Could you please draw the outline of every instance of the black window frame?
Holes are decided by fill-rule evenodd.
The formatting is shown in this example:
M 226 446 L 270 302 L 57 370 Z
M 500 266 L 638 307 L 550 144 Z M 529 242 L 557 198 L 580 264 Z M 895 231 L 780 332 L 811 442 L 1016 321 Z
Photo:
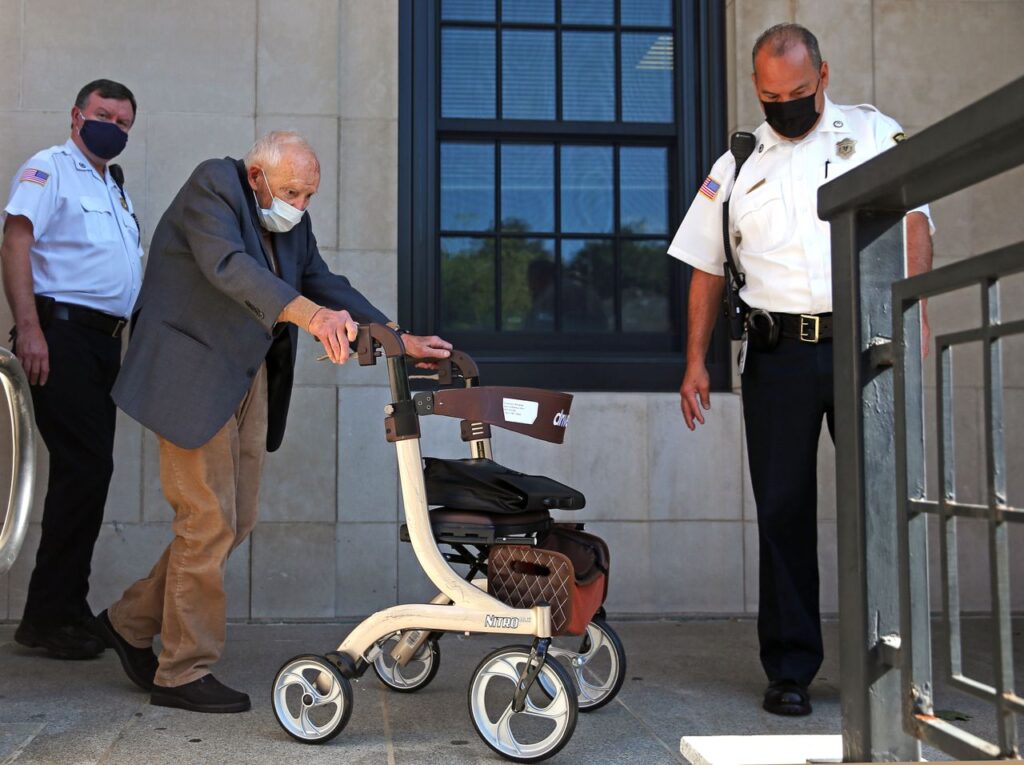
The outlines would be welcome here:
M 440 279 L 438 190 L 441 140 L 526 143 L 545 142 L 570 145 L 591 143 L 614 146 L 613 171 L 618 178 L 617 157 L 620 145 L 669 145 L 669 241 L 712 163 L 726 148 L 725 18 L 723 4 L 714 0 L 672 0 L 675 38 L 674 75 L 675 117 L 672 123 L 592 122 L 557 122 L 524 120 L 440 118 L 440 0 L 399 0 L 398 306 L 400 323 L 418 334 L 436 334 L 439 327 Z M 686 299 L 691 269 L 673 262 L 671 288 L 678 307 L 671 318 L 673 333 L 615 333 L 628 341 L 609 353 L 601 339 L 607 334 L 552 334 L 526 351 L 516 333 L 447 333 L 478 360 L 486 384 L 536 385 L 574 390 L 664 391 L 677 390 L 685 367 Z M 721 320 L 715 330 L 707 361 L 713 389 L 722 390 L 731 387 L 730 344 Z M 535 28 L 539 25 L 503 22 L 496 27 L 499 40 L 502 28 Z M 586 25 L 556 25 L 556 59 L 562 28 L 585 30 Z M 556 77 L 556 116 L 561 113 L 561 81 Z M 607 237 L 619 241 L 635 237 L 615 231 Z M 621 88 L 616 90 L 616 116 L 620 116 Z M 616 12 L 615 32 L 623 32 Z M 487 234 L 497 239 L 503 235 L 497 230 Z M 662 239 L 655 234 L 638 238 Z M 613 188 L 617 205 L 619 188 Z M 500 85 L 495 104 L 500 104 Z

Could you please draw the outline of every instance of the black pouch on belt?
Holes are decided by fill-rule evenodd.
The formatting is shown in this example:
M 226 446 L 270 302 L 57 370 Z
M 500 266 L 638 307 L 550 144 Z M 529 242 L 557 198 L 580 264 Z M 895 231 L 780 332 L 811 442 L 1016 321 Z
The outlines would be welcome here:
M 53 310 L 56 302 L 54 298 L 42 295 L 35 295 L 35 302 L 41 329 L 47 329 L 52 321 Z
M 748 316 L 747 326 L 749 341 L 754 348 L 759 351 L 770 351 L 775 349 L 779 342 L 781 327 L 780 322 L 769 312 L 762 309 L 752 309 Z

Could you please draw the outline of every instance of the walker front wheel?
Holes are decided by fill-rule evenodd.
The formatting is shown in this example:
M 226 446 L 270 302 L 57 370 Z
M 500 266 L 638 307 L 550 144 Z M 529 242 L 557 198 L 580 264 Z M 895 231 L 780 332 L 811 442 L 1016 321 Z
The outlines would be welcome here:
M 403 668 L 390 654 L 404 634 L 400 632 L 384 638 L 378 645 L 380 650 L 373 662 L 374 670 L 381 682 L 394 691 L 402 693 L 411 693 L 426 687 L 436 676 L 440 663 L 440 650 L 438 640 L 434 637 L 428 638 Z
M 588 624 L 585 635 L 575 638 L 562 637 L 554 639 L 547 654 L 556 658 L 568 668 L 576 682 L 579 710 L 583 712 L 590 712 L 605 706 L 615 697 L 621 688 L 626 674 L 626 655 L 620 639 L 613 629 L 602 618 L 596 618 Z
M 348 722 L 353 704 L 353 695 L 350 683 L 331 662 L 321 656 L 311 655 L 299 655 L 284 664 L 275 677 L 272 693 L 272 702 L 276 718 L 283 729 L 296 740 L 311 744 L 321 744 L 337 736 Z
M 525 763 L 537 762 L 555 754 L 567 743 L 573 734 L 577 718 L 576 690 L 570 675 L 557 661 L 548 660 L 544 664 L 525 700 L 525 708 L 518 713 L 513 710 L 513 698 L 522 673 L 531 660 L 531 649 L 527 646 L 509 646 L 498 650 L 487 656 L 474 671 L 468 693 L 471 719 L 478 734 L 491 749 L 509 760 Z

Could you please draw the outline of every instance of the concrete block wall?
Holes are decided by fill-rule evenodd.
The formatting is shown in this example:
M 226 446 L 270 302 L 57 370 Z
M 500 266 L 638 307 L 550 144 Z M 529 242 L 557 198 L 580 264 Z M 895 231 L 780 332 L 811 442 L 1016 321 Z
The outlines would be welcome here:
M 390 315 L 396 315 L 398 13 L 396 0 L 176 0 L 170 3 L 37 0 L 0 0 L 0 178 L 7 179 L 31 152 L 66 139 L 72 98 L 83 83 L 100 75 L 125 81 L 139 97 L 140 114 L 122 161 L 147 239 L 167 204 L 196 163 L 211 156 L 241 156 L 256 136 L 276 127 L 303 130 L 318 151 L 323 169 L 321 189 L 311 209 L 320 248 L 332 268 L 344 273 Z M 558 447 L 497 431 L 495 449 L 498 460 L 523 471 L 549 474 L 585 491 L 589 505 L 577 515 L 612 544 L 615 570 L 608 607 L 619 613 L 756 613 L 758 530 L 745 462 L 740 398 L 729 392 L 715 395 L 707 426 L 692 435 L 683 427 L 676 393 L 579 394 L 565 445 Z M 259 525 L 228 566 L 229 614 L 236 619 L 317 619 L 362 615 L 385 606 L 434 595 L 407 547 L 399 542 L 400 507 L 394 451 L 383 439 L 382 409 L 388 397 L 383 369 L 337 368 L 316 361 L 315 345 L 302 339 L 288 433 L 281 451 L 267 457 Z M 902 121 L 910 134 L 1024 71 L 1015 43 L 1024 31 L 1020 3 L 990 0 L 728 0 L 729 125 L 750 128 L 760 119 L 749 82 L 749 48 L 759 31 L 778 20 L 797 19 L 817 30 L 832 70 L 832 96 L 839 102 L 872 102 Z M 115 477 L 94 562 L 93 605 L 103 607 L 150 567 L 170 537 L 171 512 L 161 493 L 155 437 L 122 415 L 118 423 Z M 936 205 L 937 263 L 948 262 L 1022 237 L 1018 172 Z M 820 555 L 823 609 L 836 610 L 834 478 L 831 443 L 824 434 L 820 458 Z M 38 534 L 44 484 L 40 479 L 30 534 L 14 571 L 0 579 L 0 619 L 19 619 Z M 965 430 L 962 472 L 976 490 L 981 484 L 981 445 L 974 422 L 981 398 L 967 358 L 958 413 Z M 455 420 L 424 421 L 424 454 L 462 457 Z M 984 597 L 983 571 L 974 560 L 966 585 L 971 596 Z M 1024 394 L 1016 387 L 1007 401 L 1007 418 L 1024 416 Z M 933 306 L 935 324 L 962 315 L 963 302 L 950 309 Z M 1009 443 L 1014 481 L 1024 474 L 1021 445 L 1011 450 Z M 5 306 L 0 305 L 0 328 L 10 324 Z M 0 461 L 9 447 L 0 433 Z M 964 43 L 985 38 L 984 47 Z

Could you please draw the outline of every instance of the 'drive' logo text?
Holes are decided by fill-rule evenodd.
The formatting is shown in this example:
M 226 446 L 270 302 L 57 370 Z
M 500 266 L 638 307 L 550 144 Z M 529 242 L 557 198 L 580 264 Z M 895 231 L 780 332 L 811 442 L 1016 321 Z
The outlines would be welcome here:
M 566 428 L 569 422 L 570 416 L 562 411 L 560 411 L 554 416 L 552 424 L 557 427 Z

